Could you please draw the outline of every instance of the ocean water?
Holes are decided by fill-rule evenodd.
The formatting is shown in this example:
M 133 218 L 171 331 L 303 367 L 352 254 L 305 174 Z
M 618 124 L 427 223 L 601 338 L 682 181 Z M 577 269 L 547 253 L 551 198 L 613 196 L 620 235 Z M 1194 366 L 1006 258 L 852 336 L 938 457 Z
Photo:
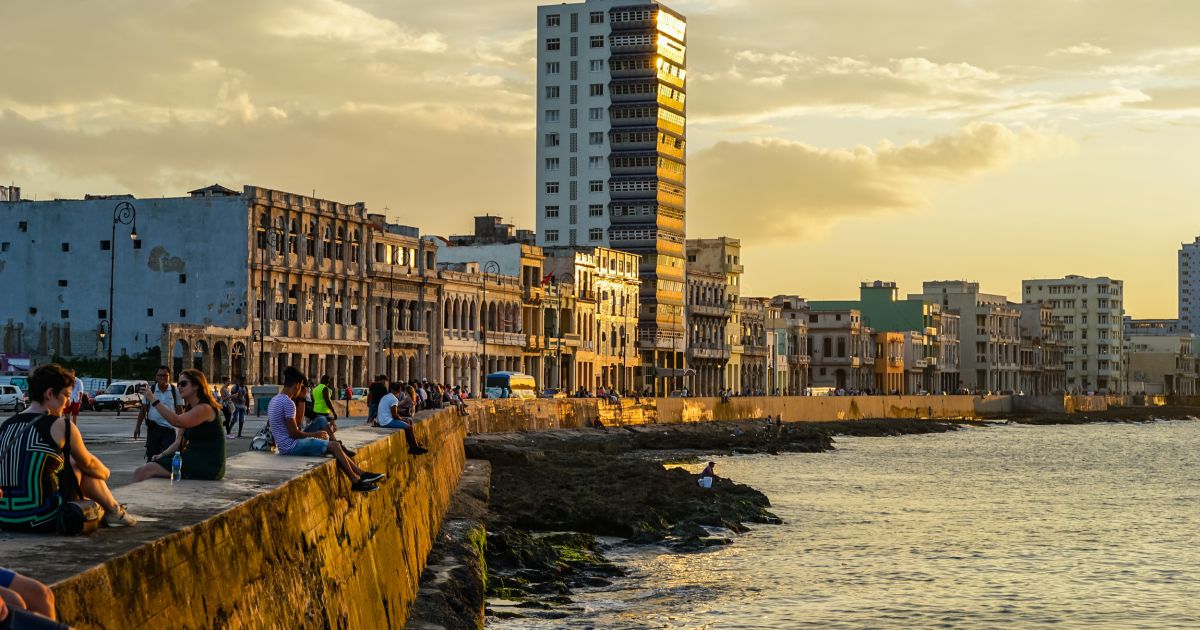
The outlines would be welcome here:
M 834 453 L 717 457 L 717 473 L 765 491 L 784 524 L 755 526 L 728 546 L 689 555 L 619 543 L 607 554 L 632 572 L 612 586 L 578 592 L 574 612 L 566 619 L 521 619 L 489 622 L 488 628 L 1042 628 L 1200 628 L 1200 422 L 970 428 L 955 433 L 883 438 L 839 438 Z

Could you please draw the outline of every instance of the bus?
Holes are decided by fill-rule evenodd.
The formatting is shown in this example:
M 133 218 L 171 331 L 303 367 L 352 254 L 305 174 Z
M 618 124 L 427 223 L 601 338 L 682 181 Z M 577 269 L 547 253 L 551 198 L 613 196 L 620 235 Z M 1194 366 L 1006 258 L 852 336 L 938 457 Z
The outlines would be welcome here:
M 491 373 L 486 376 L 484 394 L 488 398 L 537 398 L 536 383 L 533 377 L 523 373 L 503 371 Z

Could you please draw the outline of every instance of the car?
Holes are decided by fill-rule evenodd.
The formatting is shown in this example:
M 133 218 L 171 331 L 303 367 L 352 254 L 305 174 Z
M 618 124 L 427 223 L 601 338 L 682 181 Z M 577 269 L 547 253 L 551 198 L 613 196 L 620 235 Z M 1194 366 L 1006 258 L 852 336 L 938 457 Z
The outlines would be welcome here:
M 544 388 L 538 397 L 543 398 L 564 398 L 567 396 L 565 391 L 559 388 Z
M 93 402 L 93 408 L 98 411 L 109 409 L 120 411 L 130 408 L 136 407 L 141 404 L 140 388 L 148 384 L 143 380 L 127 380 L 125 381 L 115 381 L 102 393 L 96 396 Z
M 0 385 L 0 409 L 13 411 L 20 414 L 27 406 L 26 397 L 22 390 L 15 385 L 8 384 L 6 385 Z
M 367 400 L 369 391 L 368 388 L 358 387 L 352 388 L 352 400 L 365 401 Z

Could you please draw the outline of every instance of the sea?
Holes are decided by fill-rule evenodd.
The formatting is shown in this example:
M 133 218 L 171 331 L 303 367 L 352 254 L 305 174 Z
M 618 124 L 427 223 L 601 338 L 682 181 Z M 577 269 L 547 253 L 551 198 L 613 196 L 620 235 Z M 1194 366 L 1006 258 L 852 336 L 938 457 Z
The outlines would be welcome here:
M 817 454 L 756 455 L 714 458 L 717 474 L 757 488 L 769 496 L 782 525 L 754 525 L 747 534 L 727 533 L 733 544 L 690 554 L 608 540 L 607 556 L 630 572 L 609 586 L 578 591 L 566 618 L 491 620 L 488 629 L 595 628 L 733 629 L 742 628 L 1200 628 L 1200 421 L 1162 421 L 1142 424 L 1012 425 L 973 427 L 950 433 L 876 438 L 837 438 L 835 451 Z

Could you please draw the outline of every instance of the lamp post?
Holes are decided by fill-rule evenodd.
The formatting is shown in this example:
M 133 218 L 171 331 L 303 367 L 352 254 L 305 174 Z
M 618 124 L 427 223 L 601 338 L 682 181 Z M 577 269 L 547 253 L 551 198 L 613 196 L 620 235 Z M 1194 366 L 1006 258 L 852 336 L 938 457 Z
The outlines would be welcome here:
M 487 275 L 490 273 L 499 274 L 500 270 L 499 265 L 495 260 L 489 260 L 483 265 L 482 288 L 482 299 L 484 316 L 481 319 L 480 325 L 483 363 L 481 371 L 481 383 L 478 391 L 482 395 L 486 388 L 486 379 L 488 371 L 487 336 L 487 322 L 489 310 L 486 297 L 487 285 Z
M 265 384 L 265 368 L 263 360 L 265 340 L 269 315 L 269 306 L 267 302 L 267 288 L 266 252 L 268 244 L 276 251 L 281 249 L 285 236 L 281 228 L 273 226 L 263 226 L 262 241 L 258 243 L 260 251 L 260 284 L 262 288 L 262 312 L 259 317 L 260 323 L 257 339 L 259 346 L 258 352 L 259 370 L 259 385 Z
M 118 224 L 132 225 L 130 239 L 136 242 L 139 238 L 136 228 L 136 210 L 131 202 L 124 201 L 119 203 L 114 207 L 112 221 L 112 233 L 110 243 L 110 283 L 109 287 L 107 319 L 108 327 L 107 359 L 108 367 L 108 385 L 111 385 L 113 378 L 113 345 L 114 341 L 113 326 L 115 320 L 114 305 L 115 262 L 116 242 L 115 236 Z

